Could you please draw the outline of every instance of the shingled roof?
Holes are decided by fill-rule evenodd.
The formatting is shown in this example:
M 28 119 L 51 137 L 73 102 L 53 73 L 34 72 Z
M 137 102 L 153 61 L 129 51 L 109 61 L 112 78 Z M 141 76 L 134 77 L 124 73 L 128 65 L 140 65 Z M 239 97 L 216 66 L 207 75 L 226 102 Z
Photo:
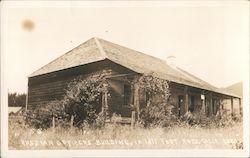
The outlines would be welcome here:
M 231 96 L 240 97 L 236 95 L 229 92 L 223 91 L 185 71 L 180 68 L 176 67 L 169 66 L 165 61 L 155 57 L 148 55 L 142 53 L 107 41 L 99 38 L 92 38 L 87 41 L 63 55 L 54 60 L 33 73 L 28 77 L 32 77 L 53 72 L 70 68 L 91 63 L 108 59 L 114 62 L 130 69 L 138 73 L 145 74 L 152 73 L 157 77 L 178 83 L 206 90 L 212 91 L 223 94 Z

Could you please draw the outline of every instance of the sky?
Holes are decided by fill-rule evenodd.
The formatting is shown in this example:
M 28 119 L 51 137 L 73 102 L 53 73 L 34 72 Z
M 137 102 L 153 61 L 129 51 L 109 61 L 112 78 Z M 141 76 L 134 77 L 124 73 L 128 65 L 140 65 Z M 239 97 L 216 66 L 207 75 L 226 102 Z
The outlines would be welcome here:
M 168 56 L 172 55 L 176 57 L 176 65 L 204 80 L 218 87 L 224 87 L 243 80 L 245 76 L 249 61 L 249 5 L 247 1 L 236 1 L 232 2 L 222 1 L 183 1 L 175 2 L 171 1 L 161 2 L 163 1 L 151 2 L 147 1 L 141 2 L 87 2 L 73 1 L 69 2 L 65 1 L 61 2 L 36 2 L 20 3 L 12 1 L 10 2 L 2 3 L 1 14 L 1 66 L 6 86 L 9 92 L 25 93 L 27 90 L 27 76 L 41 67 L 87 40 L 93 37 L 98 37 L 159 58 L 164 59 Z

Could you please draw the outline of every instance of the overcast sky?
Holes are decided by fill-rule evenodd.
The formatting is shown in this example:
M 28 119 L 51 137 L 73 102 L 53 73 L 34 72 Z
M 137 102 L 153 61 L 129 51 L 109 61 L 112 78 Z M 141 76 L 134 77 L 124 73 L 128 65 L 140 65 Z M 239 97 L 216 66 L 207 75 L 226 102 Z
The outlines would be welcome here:
M 163 59 L 170 55 L 176 56 L 177 65 L 185 70 L 218 87 L 223 87 L 243 80 L 248 61 L 249 41 L 249 5 L 247 1 L 235 1 L 231 3 L 223 1 L 218 2 L 214 1 L 207 2 L 201 1 L 167 2 L 122 2 L 92 2 L 94 3 L 76 1 L 70 2 L 64 1 L 60 3 L 33 3 L 30 1 L 27 3 L 15 3 L 13 2 L 5 3 L 1 14 L 3 19 L 1 36 L 2 34 L 2 61 L 6 82 L 9 92 L 26 92 L 27 88 L 27 76 L 41 67 L 80 44 L 93 37 L 98 37 L 139 51 Z

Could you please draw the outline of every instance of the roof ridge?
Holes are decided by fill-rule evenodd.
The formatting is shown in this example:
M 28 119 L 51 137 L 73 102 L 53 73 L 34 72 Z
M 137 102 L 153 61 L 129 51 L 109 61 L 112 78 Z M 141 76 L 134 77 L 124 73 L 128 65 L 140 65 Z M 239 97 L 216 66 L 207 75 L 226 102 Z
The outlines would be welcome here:
M 97 37 L 94 37 L 95 42 L 101 54 L 104 58 L 108 58 L 108 57 L 102 46 L 99 41 Z
M 97 38 L 99 41 L 99 39 L 105 42 L 110 43 L 117 46 L 122 47 L 129 50 L 133 51 L 142 55 L 147 56 L 153 58 L 162 62 L 165 62 L 165 60 L 155 56 L 145 53 L 142 52 L 138 50 L 132 49 L 134 48 L 129 48 L 129 47 L 118 44 L 111 41 L 106 40 L 101 38 Z M 170 66 L 167 64 L 166 64 L 166 65 Z

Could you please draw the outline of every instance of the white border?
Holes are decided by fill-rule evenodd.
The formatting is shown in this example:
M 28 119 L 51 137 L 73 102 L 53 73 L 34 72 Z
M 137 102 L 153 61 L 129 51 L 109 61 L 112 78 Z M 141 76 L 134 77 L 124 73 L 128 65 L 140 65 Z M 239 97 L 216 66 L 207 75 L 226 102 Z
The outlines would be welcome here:
M 249 54 L 246 54 L 246 60 L 244 61 L 246 66 L 245 73 L 246 74 L 243 85 L 244 87 L 243 105 L 244 119 L 244 150 L 69 150 L 12 150 L 8 150 L 8 130 L 7 125 L 8 121 L 8 107 L 3 105 L 7 105 L 7 93 L 6 80 L 5 76 L 6 72 L 5 66 L 6 64 L 4 59 L 6 54 L 4 46 L 5 46 L 4 40 L 1 43 L 1 152 L 1 156 L 6 157 L 74 157 L 84 157 L 82 156 L 91 157 L 136 157 L 182 157 L 180 156 L 189 157 L 210 157 L 214 156 L 225 157 L 249 157 Z M 201 1 L 205 3 L 201 3 L 196 1 L 158 1 L 154 2 L 150 1 L 118 1 L 120 2 L 112 1 L 95 1 L 93 2 L 87 1 L 82 2 L 76 1 L 22 1 L 6 1 L 1 3 L 1 20 L 5 19 L 3 12 L 4 8 L 11 7 L 15 8 L 16 7 L 66 7 L 72 6 L 83 7 L 151 7 L 158 7 L 182 5 L 185 6 L 220 6 L 221 3 L 226 4 L 222 1 Z M 249 5 L 248 1 L 227 1 L 227 5 L 232 6 L 236 6 Z M 2 22 L 1 24 L 1 32 L 8 28 Z

